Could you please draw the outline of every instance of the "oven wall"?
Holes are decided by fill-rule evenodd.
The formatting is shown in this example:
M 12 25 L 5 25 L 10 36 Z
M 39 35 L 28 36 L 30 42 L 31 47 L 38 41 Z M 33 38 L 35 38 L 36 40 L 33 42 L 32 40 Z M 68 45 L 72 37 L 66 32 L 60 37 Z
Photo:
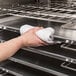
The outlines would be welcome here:
M 32 3 L 36 2 L 34 1 L 36 0 L 0 0 L 0 5 L 6 5 L 15 4 L 19 4 L 17 3 L 21 4 Z

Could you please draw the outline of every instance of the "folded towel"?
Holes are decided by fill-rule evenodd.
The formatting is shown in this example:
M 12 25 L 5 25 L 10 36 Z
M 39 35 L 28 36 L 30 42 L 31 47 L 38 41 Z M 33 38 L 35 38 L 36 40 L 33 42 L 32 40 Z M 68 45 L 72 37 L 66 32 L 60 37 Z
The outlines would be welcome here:
M 37 31 L 36 34 L 41 40 L 47 43 L 53 43 L 53 36 L 55 32 L 55 31 L 52 27 L 48 27 Z M 22 27 L 21 25 L 20 32 L 22 35 L 25 31 L 26 32 L 31 29 L 35 27 L 34 26 L 28 25 L 23 25 Z
M 53 43 L 54 36 L 53 38 L 54 32 L 55 32 L 53 28 L 49 27 L 42 29 L 36 32 L 36 35 L 41 39 L 47 43 Z

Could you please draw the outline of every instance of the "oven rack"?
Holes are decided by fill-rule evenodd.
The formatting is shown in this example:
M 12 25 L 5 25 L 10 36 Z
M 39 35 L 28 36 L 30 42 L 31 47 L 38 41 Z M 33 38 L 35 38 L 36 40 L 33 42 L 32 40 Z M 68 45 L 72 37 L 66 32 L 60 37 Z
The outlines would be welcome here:
M 60 22 L 67 23 L 67 21 L 70 21 L 76 18 L 76 11 L 71 9 L 65 9 L 59 8 L 61 9 L 57 8 L 53 8 L 45 7 L 46 8 L 42 7 L 30 6 L 25 7 L 27 6 L 20 6 L 20 7 L 8 9 L 4 8 L 0 8 L 2 12 L 3 10 L 4 13 L 8 13 L 7 14 L 16 16 L 30 18 L 34 19 L 38 19 L 48 21 L 55 21 Z M 73 14 L 73 15 L 72 16 L 72 14 Z
M 69 73 L 70 75 L 72 74 L 75 75 L 75 71 L 76 71 L 76 69 L 74 70 L 75 67 L 74 68 L 71 68 L 67 66 L 67 64 L 70 65 L 72 63 L 66 61 L 65 63 L 64 61 L 61 60 L 59 60 L 55 58 L 56 59 L 50 57 L 50 60 L 49 57 L 46 57 L 46 56 L 42 56 L 43 55 L 37 54 L 33 52 L 33 53 L 26 50 L 26 53 L 25 53 L 25 50 L 23 51 L 22 50 L 15 54 L 13 57 L 11 57 L 9 60 L 13 61 L 13 62 L 16 62 L 25 65 L 32 68 L 35 68 L 35 69 L 41 70 L 41 71 L 47 72 L 47 73 L 53 74 L 53 75 L 61 76 L 62 75 L 62 76 L 69 76 Z M 72 64 L 72 67 L 73 65 L 76 65 L 76 64 Z M 61 68 L 61 70 L 57 70 Z M 54 62 L 57 61 L 57 63 Z M 70 63 L 70 64 L 68 64 L 68 63 Z M 64 71 L 64 69 L 66 70 Z M 71 70 L 71 73 L 70 73 Z M 21 52 L 23 52 L 21 53 Z M 25 54 L 27 54 L 25 55 Z M 32 54 L 30 55 L 30 54 Z M 35 57 L 33 58 L 33 57 Z M 46 62 L 44 63 L 44 62 Z M 53 64 L 55 64 L 53 65 Z M 52 65 L 50 66 L 50 65 Z M 20 53 L 19 52 L 20 52 Z M 42 56 L 42 57 L 41 57 Z M 67 64 L 66 63 L 67 63 Z M 49 66 L 49 67 L 48 67 Z M 67 67 L 68 67 L 68 68 Z M 70 69 L 69 69 L 70 68 Z M 67 70 L 68 69 L 68 70 Z
M 61 65 L 62 67 L 68 69 L 67 66 L 64 65 L 62 65 L 64 63 L 64 60 L 65 62 L 70 62 L 70 63 L 76 64 L 76 60 L 74 55 L 75 53 L 72 50 L 67 50 L 65 49 L 63 50 L 62 55 L 61 52 L 58 52 L 59 51 L 59 49 L 58 50 L 56 49 L 57 52 L 58 52 L 58 53 L 55 53 L 55 50 L 53 50 L 50 47 L 52 47 L 52 46 L 44 46 L 44 47 L 38 47 L 38 48 L 30 48 L 29 46 L 28 48 L 24 48 L 24 50 L 26 50 L 33 53 L 32 53 L 39 54 L 39 55 L 42 55 L 50 58 L 54 58 L 58 60 L 62 61 L 62 64 Z M 15 56 L 12 57 L 9 60 L 13 61 L 13 62 L 16 62 L 21 64 L 22 63 L 22 64 L 25 64 L 27 66 L 34 68 L 34 69 L 37 69 L 46 72 L 54 74 L 55 71 L 55 74 L 57 74 L 58 76 L 61 76 L 62 75 L 62 76 L 68 76 L 60 72 L 61 73 L 57 72 L 55 70 L 49 69 L 48 68 L 45 68 L 38 65 L 38 64 L 36 65 L 36 64 L 32 64 L 32 62 L 27 61 L 28 58 L 25 61 L 24 60 L 22 60 L 23 58 L 22 59 L 15 58 Z M 6 41 L 16 36 L 10 36 L 10 35 L 15 35 L 18 36 L 19 34 L 16 33 L 16 32 L 12 32 L 10 31 L 10 32 L 9 31 L 7 32 L 7 30 L 5 30 L 5 34 L 7 35 L 7 37 L 1 37 L 6 39 L 2 39 L 3 41 Z M 75 70 L 73 68 L 68 70 Z M 5 69 L 9 71 L 8 69 L 3 67 Z M 0 35 L 1 36 L 3 35 L 4 36 L 5 36 L 4 33 L 2 35 Z M 8 32 L 11 34 L 9 35 Z M 8 36 L 10 36 L 9 39 Z M 59 47 L 56 45 L 56 47 Z M 66 54 L 66 55 L 63 55 L 63 54 Z M 0 33 L 3 32 L 1 31 Z M 62 49 L 60 49 L 62 51 Z M 22 56 L 20 55 L 20 57 Z M 32 65 L 31 67 L 30 65 Z M 72 55 L 69 54 L 72 54 Z M 23 57 L 26 58 L 26 57 Z M 27 64 L 30 64 L 30 65 Z M 47 48 L 49 48 L 47 49 Z M 67 52 L 67 51 L 69 51 Z M 28 57 L 30 57 L 28 56 Z M 41 57 L 41 58 L 43 58 Z M 43 68 L 41 69 L 41 68 Z M 6 34 L 7 33 L 7 34 Z M 17 34 L 17 35 L 16 35 Z M 1 38 L 0 38 L 1 39 Z M 7 39 L 6 38 L 7 38 Z M 60 45 L 59 45 L 60 46 Z M 65 52 L 64 51 L 65 51 Z M 64 53 L 63 52 L 64 52 Z M 21 54 L 21 53 L 20 53 Z M 60 53 L 60 54 L 59 53 Z M 19 54 L 18 54 L 19 55 Z M 16 55 L 17 56 L 17 55 Z M 26 55 L 25 55 L 26 56 Z M 37 56 L 37 55 L 36 55 Z M 33 57 L 33 56 L 32 56 Z M 71 57 L 70 57 L 71 56 Z M 25 63 L 26 63 L 26 64 Z M 1 67 L 2 68 L 2 67 Z
M 18 75 L 16 74 L 18 73 L 14 74 L 11 72 L 7 70 L 5 70 L 5 69 L 0 67 L 0 75 L 3 76 L 1 75 L 8 76 L 16 76 L 14 75 L 19 76 L 19 73 Z M 21 75 L 20 74 L 20 76 L 21 76 Z
M 7 60 L 8 63 L 4 62 L 1 64 L 4 64 L 0 66 L 0 69 L 8 72 L 9 73 L 11 73 L 11 75 L 6 74 L 4 75 L 4 73 L 0 74 L 0 75 L 4 76 L 24 76 L 26 75 L 31 76 L 29 75 L 34 76 L 43 76 L 41 75 L 47 76 L 51 76 L 49 75 L 54 76 L 56 75 L 50 74 L 50 75 L 46 73 L 32 68 L 27 66 L 25 66 L 16 62 L 10 61 L 12 60 Z
M 29 47 L 27 48 L 23 48 L 21 49 L 28 50 L 30 52 L 32 52 L 46 56 L 55 58 L 61 60 L 70 62 L 76 64 L 76 60 L 75 57 L 76 59 L 75 54 L 76 51 L 74 51 L 70 49 L 67 50 L 66 48 L 59 47 L 61 46 L 57 44 L 57 45 L 53 46 L 55 45 L 51 46 L 49 46 L 51 45 L 47 46 L 35 48 L 31 47 L 33 48 Z M 10 32 L 7 30 L 3 30 L 5 31 L 0 31 L 0 42 L 3 42 L 13 38 L 19 36 L 19 33 L 14 32 L 10 31 Z M 58 50 L 53 49 L 56 47 L 54 46 L 58 46 L 57 47 Z M 69 55 L 72 53 L 74 55 Z M 12 36 L 12 34 L 13 34 L 13 35 Z M 8 36 L 9 36 L 9 37 L 8 38 Z M 61 53 L 61 51 L 62 51 L 62 52 Z

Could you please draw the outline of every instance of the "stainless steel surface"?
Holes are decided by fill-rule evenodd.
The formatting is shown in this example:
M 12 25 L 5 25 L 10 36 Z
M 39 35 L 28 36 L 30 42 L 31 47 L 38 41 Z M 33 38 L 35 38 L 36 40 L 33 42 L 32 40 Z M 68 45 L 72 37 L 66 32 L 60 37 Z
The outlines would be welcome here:
M 0 23 L 1 23 L 14 20 L 21 18 L 19 17 L 6 15 L 6 17 L 0 19 Z M 5 16 L 4 14 L 3 16 Z
M 61 64 L 61 67 L 68 69 L 75 71 L 76 71 L 75 67 L 74 69 L 75 65 L 67 62 L 65 62 Z
M 67 8 L 69 9 L 64 8 L 60 7 L 62 8 L 49 7 L 49 6 L 44 7 L 38 6 L 32 5 L 34 6 L 30 5 L 26 5 L 22 6 L 23 5 L 15 7 L 14 7 L 7 9 L 8 8 L 4 8 L 0 9 L 2 10 L 6 9 L 4 10 L 8 11 L 7 14 L 17 16 L 19 16 L 19 18 L 23 17 L 37 20 L 39 21 L 40 20 L 47 21 L 51 24 L 47 25 L 49 24 L 46 24 L 47 27 L 52 25 L 52 21 L 53 23 L 54 21 L 55 25 L 53 25 L 53 27 L 55 30 L 56 31 L 55 36 L 60 38 L 72 40 L 76 41 L 76 37 L 75 39 L 76 36 L 75 35 L 76 31 L 74 30 L 69 30 L 72 29 L 74 28 L 75 30 L 75 22 L 74 24 L 72 23 L 68 25 L 71 26 L 71 27 L 66 30 L 67 29 L 60 28 L 63 26 L 61 25 L 65 26 L 66 26 L 67 22 L 69 22 L 67 23 L 74 21 L 72 20 L 76 19 L 75 17 L 76 17 L 75 13 L 76 11 L 74 9 L 75 7 L 70 8 L 72 7 Z M 4 19 L 7 20 L 3 22 L 10 21 L 8 20 Z M 9 25 L 10 22 L 5 23 L 7 24 L 8 23 Z M 63 24 L 64 22 L 66 24 L 64 25 Z M 1 24 L 3 20 L 1 19 L 2 20 L 1 22 Z M 64 7 L 66 7 L 65 5 Z
M 54 44 L 45 45 L 45 46 L 21 48 L 15 55 L 11 57 L 7 60 L 1 63 L 0 64 L 0 75 L 3 76 L 26 76 L 24 75 L 31 76 L 76 76 L 76 0 L 0 0 L 0 43 L 2 43 L 6 41 L 16 37 L 20 35 L 19 30 L 22 25 L 28 24 L 34 26 L 41 26 L 45 28 L 46 27 L 51 27 L 55 29 L 54 40 Z M 3 75 L 4 74 L 6 75 Z
M 50 75 L 44 72 L 42 72 L 38 70 L 36 70 L 27 66 L 21 65 L 20 64 L 9 60 L 7 64 L 6 62 L 2 64 L 4 64 L 4 65 L 0 67 L 1 68 L 5 69 L 6 70 L 7 70 L 12 73 L 16 76 L 26 76 L 24 75 L 31 76 L 43 76 L 41 75 L 47 76 L 51 76 L 49 75 L 54 76 L 56 76 L 51 74 Z
M 76 34 L 75 36 L 76 33 L 75 26 L 72 25 L 74 24 L 69 24 L 68 29 L 67 29 L 63 28 L 65 25 L 66 27 L 67 28 L 67 25 L 65 23 L 59 22 L 52 22 L 54 21 L 49 22 L 49 26 L 48 23 L 45 21 L 35 20 L 33 19 L 21 18 L 14 20 L 13 21 L 13 17 L 12 20 L 9 21 L 8 19 L 7 22 L 3 22 L 2 24 L 2 21 L 0 25 L 6 28 L 10 28 L 15 30 L 19 30 L 22 25 L 27 24 L 34 26 L 38 26 L 39 24 L 39 26 L 48 27 L 53 27 L 55 30 L 55 35 L 53 36 L 60 38 L 72 40 L 76 41 Z M 73 29 L 74 27 L 74 31 Z

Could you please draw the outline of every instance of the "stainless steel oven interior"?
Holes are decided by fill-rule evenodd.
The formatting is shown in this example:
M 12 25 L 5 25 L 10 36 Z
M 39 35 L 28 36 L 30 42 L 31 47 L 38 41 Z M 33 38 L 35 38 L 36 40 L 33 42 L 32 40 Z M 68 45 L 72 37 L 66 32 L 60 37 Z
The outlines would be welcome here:
M 45 46 L 35 47 L 27 47 L 22 48 L 14 55 L 7 60 L 2 62 L 0 62 L 0 75 L 3 76 L 26 76 L 24 75 L 31 76 L 43 76 L 41 75 L 48 76 L 76 76 L 76 0 L 0 0 L 0 43 L 2 43 L 13 38 L 20 36 L 20 35 L 19 31 L 21 26 L 27 24 L 34 26 L 41 26 L 45 28 L 47 27 L 51 27 L 55 29 L 54 38 L 54 44 L 50 44 Z

